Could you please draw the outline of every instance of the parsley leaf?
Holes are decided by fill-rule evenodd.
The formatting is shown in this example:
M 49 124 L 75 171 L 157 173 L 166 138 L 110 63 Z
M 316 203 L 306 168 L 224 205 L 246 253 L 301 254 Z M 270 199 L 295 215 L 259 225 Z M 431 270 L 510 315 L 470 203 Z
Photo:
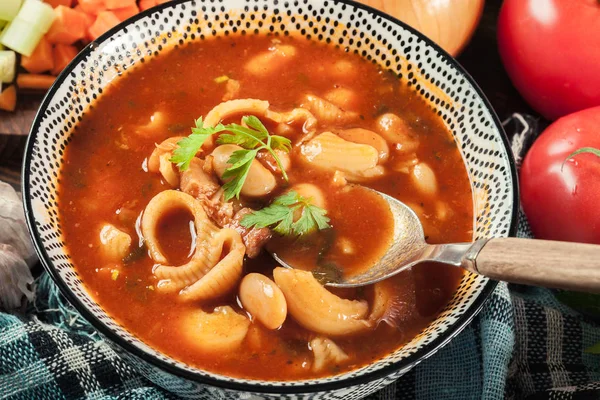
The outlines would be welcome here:
M 228 163 L 233 165 L 225 170 L 222 176 L 223 180 L 231 179 L 223 185 L 225 201 L 227 201 L 235 197 L 239 199 L 239 194 L 248 174 L 253 161 L 257 154 L 258 150 L 239 150 L 232 153 L 231 157 L 229 158 Z
M 291 141 L 284 137 L 270 134 L 262 122 L 256 116 L 243 116 L 242 125 L 236 124 L 230 124 L 226 125 L 220 124 L 213 128 L 203 127 L 202 117 L 196 121 L 196 127 L 192 129 L 192 134 L 178 142 L 178 147 L 173 153 L 173 157 L 169 160 L 177 165 L 181 171 L 188 169 L 190 163 L 207 139 L 215 133 L 221 133 L 217 140 L 217 144 L 235 144 L 245 149 L 234 152 L 228 161 L 231 166 L 225 170 L 222 179 L 227 181 L 223 187 L 225 191 L 224 195 L 226 202 L 234 197 L 238 198 L 251 166 L 259 151 L 264 150 L 270 153 L 274 158 L 282 173 L 283 178 L 288 182 L 288 177 L 275 150 L 281 150 L 287 152 L 291 151 Z
M 259 212 L 255 212 L 247 214 L 243 219 L 242 226 L 246 226 L 249 227 L 254 226 L 258 228 L 262 228 L 270 226 L 278 223 L 284 220 L 290 213 L 290 209 L 286 206 L 273 204 L 263 209 Z
M 237 124 L 231 124 L 227 126 L 232 133 L 227 133 L 221 134 L 217 140 L 217 144 L 233 144 L 238 145 L 247 149 L 252 149 L 260 145 L 263 139 L 261 133 L 255 132 L 248 128 Z
M 289 139 L 281 136 L 271 136 L 271 147 L 275 150 L 281 150 L 286 152 L 290 152 L 292 147 L 291 142 Z
M 285 194 L 280 196 L 279 196 L 273 200 L 272 204 L 277 205 L 290 206 L 295 204 L 298 203 L 298 198 L 299 196 L 297 192 L 293 191 L 290 191 Z
M 276 198 L 271 205 L 262 209 L 246 215 L 241 221 L 241 225 L 247 228 L 256 227 L 261 228 L 273 226 L 274 231 L 284 236 L 289 235 L 302 236 L 313 232 L 317 230 L 323 230 L 331 227 L 329 224 L 330 220 L 326 215 L 326 210 L 311 204 L 309 199 L 304 198 L 294 191 L 289 192 Z M 294 213 L 301 209 L 301 216 L 294 223 Z
M 265 126 L 264 125 L 257 117 L 253 116 L 246 116 L 242 118 L 242 122 L 246 124 L 249 127 L 259 132 L 263 135 L 262 139 L 266 139 L 269 134 Z
M 171 162 L 176 164 L 181 171 L 187 170 L 191 161 L 198 152 L 206 140 L 212 135 L 226 129 L 222 124 L 220 124 L 213 128 L 204 128 L 202 118 L 197 119 L 195 122 L 195 128 L 192 128 L 192 134 L 185 138 L 184 138 L 177 143 L 178 147 L 173 151 L 173 155 L 170 160 Z

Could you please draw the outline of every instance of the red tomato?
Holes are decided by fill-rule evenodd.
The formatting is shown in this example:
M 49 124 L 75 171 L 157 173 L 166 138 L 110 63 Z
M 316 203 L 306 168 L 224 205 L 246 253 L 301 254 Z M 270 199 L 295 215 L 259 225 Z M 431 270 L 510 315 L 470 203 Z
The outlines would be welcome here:
M 500 13 L 498 25 L 498 45 L 504 65 L 515 86 L 531 106 L 547 118 L 552 120 L 579 110 L 600 105 L 600 2 L 596 0 L 505 0 Z
M 577 154 L 565 162 L 568 156 L 580 148 L 589 147 L 600 149 L 600 106 L 569 115 L 558 120 L 548 127 L 536 141 L 526 156 L 520 173 L 522 204 L 535 236 L 542 239 L 569 241 L 600 244 L 600 157 L 590 153 Z

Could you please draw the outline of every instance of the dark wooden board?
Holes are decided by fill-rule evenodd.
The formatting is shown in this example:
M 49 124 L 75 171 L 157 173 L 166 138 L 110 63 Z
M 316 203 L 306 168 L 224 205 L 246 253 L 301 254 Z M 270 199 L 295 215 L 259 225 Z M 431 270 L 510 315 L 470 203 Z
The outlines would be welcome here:
M 13 113 L 0 111 L 0 180 L 10 183 L 17 189 L 20 185 L 20 172 L 24 149 L 26 140 L 32 123 L 43 98 L 43 94 L 25 93 L 20 93 L 17 110 Z
M 10 135 L 27 135 L 38 108 L 42 101 L 43 93 L 19 93 L 19 96 L 17 110 L 13 113 L 2 111 L 0 109 L 0 134 Z
M 512 85 L 503 67 L 497 50 L 496 33 L 497 16 L 501 5 L 501 0 L 487 0 L 482 19 L 472 40 L 458 60 L 473 77 L 489 99 L 502 121 L 516 111 L 536 115 L 523 100 Z M 14 113 L 8 113 L 0 111 L 0 180 L 8 181 L 14 184 L 18 184 L 20 173 L 22 155 L 24 144 L 32 122 L 43 97 L 43 94 L 20 94 L 18 110 Z

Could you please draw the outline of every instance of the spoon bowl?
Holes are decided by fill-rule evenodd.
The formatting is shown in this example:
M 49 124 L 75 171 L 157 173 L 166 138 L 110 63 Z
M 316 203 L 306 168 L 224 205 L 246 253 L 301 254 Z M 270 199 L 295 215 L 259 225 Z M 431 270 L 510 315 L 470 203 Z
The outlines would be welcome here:
M 600 246 L 595 245 L 514 238 L 480 239 L 472 243 L 436 244 L 429 244 L 425 241 L 423 227 L 418 217 L 413 210 L 401 201 L 383 193 L 369 189 L 381 196 L 387 203 L 394 220 L 394 229 L 392 242 L 384 255 L 372 266 L 357 274 L 328 277 L 327 286 L 343 288 L 366 286 L 381 281 L 423 262 L 436 262 L 463 268 L 469 271 L 497 280 L 548 287 L 596 292 L 600 292 Z M 272 256 L 285 268 L 294 268 L 272 251 Z

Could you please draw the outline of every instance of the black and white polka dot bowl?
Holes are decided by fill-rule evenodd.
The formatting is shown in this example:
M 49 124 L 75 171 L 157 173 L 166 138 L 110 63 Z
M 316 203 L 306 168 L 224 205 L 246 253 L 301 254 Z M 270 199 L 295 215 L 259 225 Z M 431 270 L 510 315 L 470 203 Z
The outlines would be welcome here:
M 124 329 L 98 306 L 83 286 L 65 248 L 57 208 L 57 189 L 63 154 L 70 141 L 72 129 L 111 81 L 120 79 L 132 66 L 157 56 L 166 49 L 215 36 L 241 34 L 301 35 L 313 40 L 329 42 L 347 51 L 356 53 L 393 71 L 413 89 L 426 99 L 452 132 L 461 152 L 468 171 L 474 196 L 474 230 L 476 238 L 493 236 L 500 237 L 515 234 L 517 209 L 517 181 L 513 159 L 498 119 L 480 90 L 458 63 L 437 46 L 412 29 L 391 17 L 349 0 L 332 1 L 320 0 L 176 0 L 145 12 L 113 29 L 83 50 L 60 76 L 45 98 L 33 125 L 27 146 L 23 174 L 24 199 L 29 226 L 39 257 L 68 300 L 103 334 L 107 341 L 153 382 L 183 397 L 209 399 L 260 398 L 319 399 L 359 399 L 391 383 L 452 339 L 473 318 L 496 285 L 482 276 L 466 274 L 450 303 L 428 327 L 405 346 L 384 358 L 354 371 L 326 378 L 301 381 L 262 381 L 232 378 L 196 369 L 156 351 Z

